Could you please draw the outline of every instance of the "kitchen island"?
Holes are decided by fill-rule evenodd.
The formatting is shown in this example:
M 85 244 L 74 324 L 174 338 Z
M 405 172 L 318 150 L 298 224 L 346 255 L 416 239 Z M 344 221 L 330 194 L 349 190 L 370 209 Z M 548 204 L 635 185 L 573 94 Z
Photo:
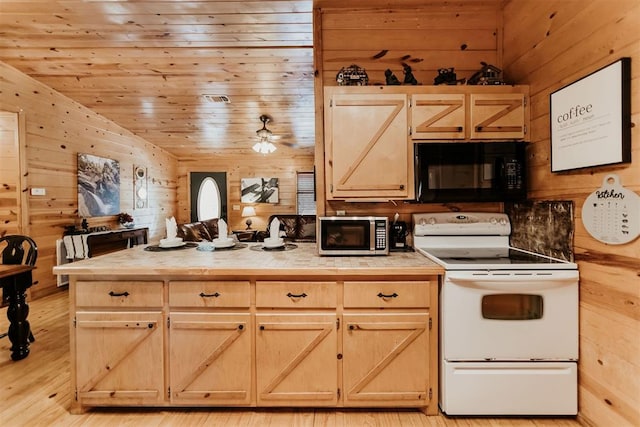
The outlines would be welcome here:
M 193 248 L 151 251 L 142 246 L 53 268 L 55 274 L 69 274 L 71 365 L 72 411 L 78 413 L 91 406 L 230 406 L 251 407 L 280 406 L 327 407 L 416 407 L 428 414 L 437 414 L 437 359 L 438 285 L 443 269 L 418 253 L 402 252 L 373 257 L 319 257 L 314 243 L 300 243 L 288 250 L 263 250 L 251 243 L 240 249 L 205 252 Z

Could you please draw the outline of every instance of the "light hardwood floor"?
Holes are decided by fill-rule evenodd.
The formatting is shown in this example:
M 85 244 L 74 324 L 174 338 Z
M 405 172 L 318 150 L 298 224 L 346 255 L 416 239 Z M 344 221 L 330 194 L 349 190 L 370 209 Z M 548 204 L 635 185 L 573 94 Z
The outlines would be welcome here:
M 573 427 L 581 425 L 571 418 L 471 418 L 436 416 L 428 417 L 417 411 L 382 410 L 378 411 L 362 410 L 274 409 L 222 409 L 218 408 L 180 409 L 148 409 L 110 408 L 94 409 L 82 415 L 71 415 L 68 411 L 71 399 L 69 383 L 69 357 L 68 294 L 64 291 L 31 302 L 29 318 L 36 340 L 31 346 L 31 354 L 24 360 L 15 362 L 10 359 L 10 342 L 7 337 L 0 339 L 0 423 L 3 427 L 24 426 L 231 426 L 337 426 L 373 426 L 388 427 L 411 426 L 462 426 L 475 427 L 492 426 L 533 427 L 552 426 Z M 0 309 L 0 331 L 4 332 L 9 327 L 5 308 Z

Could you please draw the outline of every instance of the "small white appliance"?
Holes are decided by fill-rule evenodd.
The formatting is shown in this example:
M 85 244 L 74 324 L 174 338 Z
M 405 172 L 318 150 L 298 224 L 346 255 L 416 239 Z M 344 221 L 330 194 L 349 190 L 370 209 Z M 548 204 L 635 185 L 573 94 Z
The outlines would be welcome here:
M 577 415 L 578 305 L 578 273 L 577 264 L 514 248 L 509 246 L 510 223 L 507 215 L 500 213 L 431 213 L 413 215 L 415 249 L 446 269 L 440 292 L 440 409 L 449 415 Z

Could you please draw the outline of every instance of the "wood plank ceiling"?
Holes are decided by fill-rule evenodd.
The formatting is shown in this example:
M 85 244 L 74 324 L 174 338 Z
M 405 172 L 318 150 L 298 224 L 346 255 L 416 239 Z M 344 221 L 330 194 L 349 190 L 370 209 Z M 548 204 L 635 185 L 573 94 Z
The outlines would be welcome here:
M 274 141 L 280 150 L 300 150 L 292 153 L 313 154 L 314 134 L 312 0 L 278 1 L 82 0 L 41 1 L 35 0 L 11 1 L 1 0 L 0 5 L 0 60 L 14 67 L 106 117 L 150 142 L 183 159 L 214 155 L 228 149 L 239 153 L 248 152 L 257 139 L 255 132 L 263 126 L 259 118 L 264 113 L 273 119 L 267 126 L 279 139 Z M 205 95 L 229 97 L 230 103 L 210 102 Z

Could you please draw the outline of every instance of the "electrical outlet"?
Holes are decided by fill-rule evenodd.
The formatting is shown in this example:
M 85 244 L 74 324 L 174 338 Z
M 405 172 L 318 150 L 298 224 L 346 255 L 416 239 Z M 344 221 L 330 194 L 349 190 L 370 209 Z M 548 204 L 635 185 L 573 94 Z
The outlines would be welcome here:
M 31 188 L 31 195 L 38 196 L 42 196 L 46 195 L 46 189 L 44 188 Z
M 235 211 L 239 211 L 240 209 L 240 205 L 232 205 L 232 210 Z
M 336 213 L 337 216 L 344 216 L 346 215 L 346 211 L 344 210 L 337 210 Z

